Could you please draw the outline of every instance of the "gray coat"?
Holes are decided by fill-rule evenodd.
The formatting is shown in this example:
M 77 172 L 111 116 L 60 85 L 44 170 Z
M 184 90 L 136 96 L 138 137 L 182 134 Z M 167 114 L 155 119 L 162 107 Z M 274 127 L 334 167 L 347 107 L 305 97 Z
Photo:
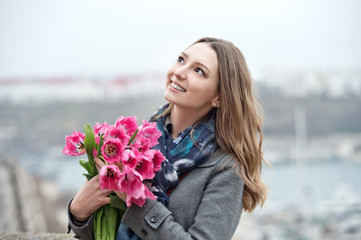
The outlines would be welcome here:
M 233 167 L 234 163 L 230 155 L 218 149 L 206 162 L 191 171 L 179 184 L 170 195 L 170 201 L 167 207 L 156 200 L 147 200 L 143 207 L 133 206 L 127 209 L 123 217 L 122 221 L 127 225 L 141 238 L 145 240 L 190 239 L 218 239 L 222 240 L 231 239 L 239 222 L 243 207 L 242 204 L 242 196 L 244 183 L 236 173 Z M 86 225 L 77 228 L 69 219 L 69 223 L 75 234 L 81 237 L 81 239 L 93 239 L 93 217 L 91 217 Z

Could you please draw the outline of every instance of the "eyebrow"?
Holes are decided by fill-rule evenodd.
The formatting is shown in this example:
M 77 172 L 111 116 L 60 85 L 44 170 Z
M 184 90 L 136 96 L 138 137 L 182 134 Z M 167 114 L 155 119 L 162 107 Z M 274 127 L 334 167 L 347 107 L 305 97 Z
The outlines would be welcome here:
M 209 68 L 205 65 L 197 61 L 195 61 L 195 63 L 202 66 L 210 73 L 210 72 Z M 181 52 L 181 54 L 185 56 L 186 58 L 190 58 L 189 57 L 185 52 Z

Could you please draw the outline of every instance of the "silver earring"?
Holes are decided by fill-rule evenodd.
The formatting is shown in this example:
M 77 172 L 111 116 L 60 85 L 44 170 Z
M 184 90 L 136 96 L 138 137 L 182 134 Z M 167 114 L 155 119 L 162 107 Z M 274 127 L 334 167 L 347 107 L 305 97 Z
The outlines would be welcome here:
M 217 102 L 213 102 L 215 103 L 213 104 L 215 107 L 219 105 L 218 104 Z

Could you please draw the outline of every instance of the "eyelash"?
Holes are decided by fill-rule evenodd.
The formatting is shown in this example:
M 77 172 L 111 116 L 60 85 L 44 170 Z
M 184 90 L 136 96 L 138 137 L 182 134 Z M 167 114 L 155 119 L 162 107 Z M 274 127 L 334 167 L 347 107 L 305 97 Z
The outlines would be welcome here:
M 204 76 L 205 76 L 205 75 L 204 71 L 200 68 L 196 68 L 195 71 L 196 72 L 201 75 Z M 201 71 L 201 73 L 198 72 Z
M 195 72 L 205 77 L 205 73 L 204 72 L 201 68 L 197 67 L 195 70 Z M 181 56 L 179 56 L 177 60 L 177 62 L 182 63 L 184 62 L 184 58 Z
M 179 56 L 177 60 L 177 62 L 184 62 L 184 58 L 181 56 Z

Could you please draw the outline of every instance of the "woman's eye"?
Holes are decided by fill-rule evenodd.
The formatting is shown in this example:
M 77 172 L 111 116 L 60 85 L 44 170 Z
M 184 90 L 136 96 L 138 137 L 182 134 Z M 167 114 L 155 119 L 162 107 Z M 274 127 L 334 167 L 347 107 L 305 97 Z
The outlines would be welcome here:
M 177 60 L 177 62 L 183 63 L 184 62 L 184 58 L 181 56 L 179 56 Z
M 196 68 L 195 71 L 196 72 L 201 75 L 204 76 L 205 76 L 204 71 L 200 68 Z

